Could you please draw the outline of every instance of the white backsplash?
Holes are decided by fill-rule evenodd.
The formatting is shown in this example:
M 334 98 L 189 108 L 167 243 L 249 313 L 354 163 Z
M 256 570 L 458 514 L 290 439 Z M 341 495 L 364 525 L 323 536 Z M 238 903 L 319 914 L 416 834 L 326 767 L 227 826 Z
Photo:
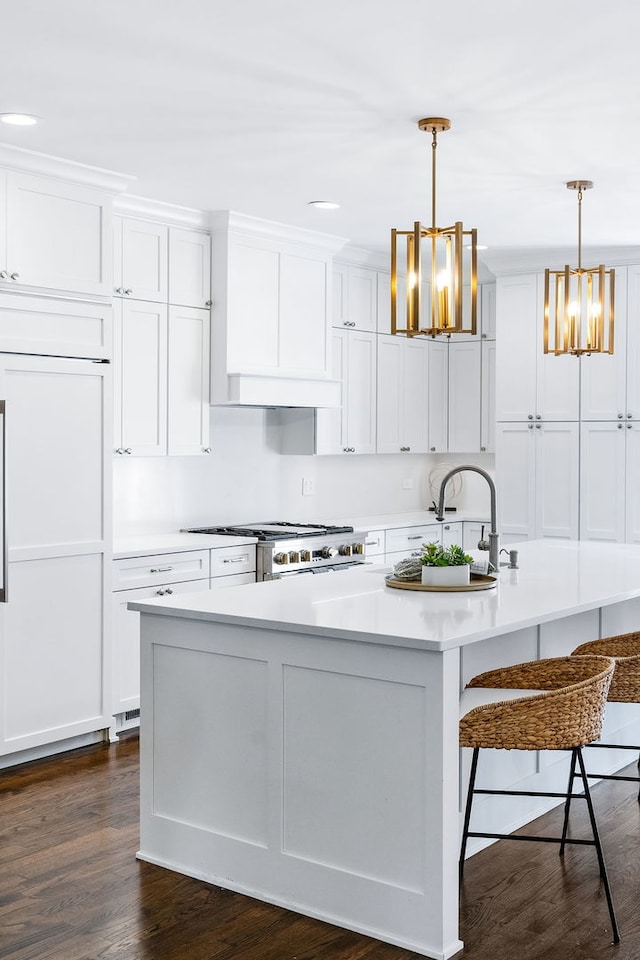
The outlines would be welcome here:
M 115 459 L 114 468 L 114 528 L 116 536 L 167 532 L 204 523 L 222 524 L 284 519 L 296 522 L 408 512 L 426 508 L 430 502 L 428 476 L 433 467 L 442 460 L 455 466 L 469 461 L 493 473 L 494 457 L 487 454 L 434 456 L 430 455 L 314 456 L 289 456 L 279 454 L 263 408 L 211 408 L 211 456 Z M 489 501 L 486 483 L 478 476 L 466 472 L 457 507 L 488 516 Z M 313 494 L 303 495 L 303 480 L 310 482 Z

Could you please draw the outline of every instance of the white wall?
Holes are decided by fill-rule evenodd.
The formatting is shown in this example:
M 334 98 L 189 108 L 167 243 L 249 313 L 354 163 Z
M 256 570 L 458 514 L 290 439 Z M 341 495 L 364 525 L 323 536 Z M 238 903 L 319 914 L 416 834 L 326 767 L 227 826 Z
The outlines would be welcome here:
M 116 458 L 114 465 L 114 531 L 116 537 L 141 533 L 170 532 L 186 526 L 278 520 L 330 522 L 334 519 L 424 510 L 431 501 L 428 478 L 432 469 L 443 462 L 453 465 L 470 462 L 493 473 L 493 456 L 487 454 L 432 456 L 426 455 L 394 456 L 390 455 L 317 457 L 281 455 L 266 410 L 250 408 L 211 408 L 211 456 L 195 457 L 147 458 Z M 466 472 L 460 497 L 455 501 L 458 508 L 489 516 L 488 487 L 482 478 Z M 313 494 L 302 494 L 303 479 L 312 481 Z

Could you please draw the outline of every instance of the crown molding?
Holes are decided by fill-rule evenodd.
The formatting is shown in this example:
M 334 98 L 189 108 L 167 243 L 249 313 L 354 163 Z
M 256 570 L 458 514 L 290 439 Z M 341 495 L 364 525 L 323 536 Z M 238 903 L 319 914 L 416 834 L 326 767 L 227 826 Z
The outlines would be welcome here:
M 495 276 L 540 272 L 548 268 L 552 270 L 562 270 L 566 264 L 576 266 L 577 251 L 575 247 L 547 247 L 545 248 L 495 248 L 482 253 L 482 262 Z M 608 268 L 640 261 L 640 246 L 582 247 L 582 263 L 589 267 L 596 267 L 603 262 Z
M 0 166 L 14 172 L 36 174 L 98 188 L 111 193 L 121 193 L 134 181 L 136 177 L 88 165 L 51 155 L 36 152 L 4 143 L 0 143 Z
M 157 220 L 171 225 L 205 231 L 209 231 L 209 221 L 210 217 L 208 212 L 138 196 L 125 194 L 115 198 L 113 207 L 114 213 L 147 220 Z
M 212 233 L 231 233 L 237 236 L 259 236 L 268 241 L 290 243 L 308 248 L 313 247 L 325 254 L 333 255 L 348 242 L 345 238 L 251 216 L 230 210 L 212 211 L 209 220 Z

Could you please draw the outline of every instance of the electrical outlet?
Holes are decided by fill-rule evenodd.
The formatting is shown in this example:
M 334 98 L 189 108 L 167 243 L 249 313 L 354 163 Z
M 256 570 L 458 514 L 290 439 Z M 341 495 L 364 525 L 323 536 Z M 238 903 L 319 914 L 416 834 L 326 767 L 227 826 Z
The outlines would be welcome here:
M 302 478 L 302 495 L 305 496 L 314 495 L 315 492 L 314 487 L 314 483 L 313 479 L 307 478 Z
M 410 490 L 413 489 L 414 484 L 413 479 L 409 478 L 405 478 L 402 483 L 402 488 L 406 490 Z

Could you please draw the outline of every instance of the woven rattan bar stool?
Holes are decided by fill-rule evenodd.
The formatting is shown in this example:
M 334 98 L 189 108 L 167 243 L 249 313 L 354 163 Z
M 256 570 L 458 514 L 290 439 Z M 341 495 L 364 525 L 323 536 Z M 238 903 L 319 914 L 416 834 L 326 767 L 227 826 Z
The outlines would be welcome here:
M 640 632 L 631 632 L 580 644 L 573 652 L 571 656 L 598 655 L 612 657 L 615 661 L 615 670 L 608 694 L 608 702 L 640 703 Z M 629 776 L 618 774 L 588 773 L 589 778 L 627 781 L 640 783 L 640 776 Z M 631 750 L 640 754 L 640 745 L 619 744 L 596 742 L 589 745 L 590 747 Z M 640 773 L 640 759 L 638 759 L 637 766 Z M 640 785 L 637 796 L 640 803 Z
M 473 696 L 485 695 L 485 702 L 469 710 L 460 718 L 460 746 L 473 748 L 471 771 L 464 818 L 460 859 L 460 877 L 462 881 L 468 837 L 559 843 L 561 855 L 566 843 L 595 846 L 615 943 L 620 940 L 608 878 L 581 748 L 600 736 L 606 701 L 616 662 L 604 656 L 571 656 L 534 661 L 489 671 L 472 678 L 461 698 L 461 711 Z M 476 794 L 559 797 L 568 802 L 570 797 L 586 799 L 593 839 L 568 838 L 565 830 L 562 837 L 542 837 L 519 834 L 486 833 L 469 830 L 473 798 Z M 516 790 L 478 789 L 475 785 L 479 752 L 481 748 L 527 750 L 566 750 L 571 752 L 572 770 L 579 769 L 584 793 L 572 793 L 572 778 L 565 793 Z

